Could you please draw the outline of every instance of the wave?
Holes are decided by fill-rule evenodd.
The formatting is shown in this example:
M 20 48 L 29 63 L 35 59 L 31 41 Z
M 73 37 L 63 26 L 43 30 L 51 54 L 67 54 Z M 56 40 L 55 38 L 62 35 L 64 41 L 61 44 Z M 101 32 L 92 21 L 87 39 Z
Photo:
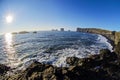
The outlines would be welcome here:
M 108 45 L 108 49 L 111 51 L 113 51 L 113 47 L 109 42 L 107 38 L 101 35 L 98 35 L 98 39 L 97 39 L 99 43 L 104 43 L 107 47 Z
M 19 35 L 18 35 L 16 40 L 14 44 L 14 47 L 17 55 L 18 55 L 17 59 L 18 57 L 19 64 L 17 64 L 16 69 L 23 69 L 30 65 L 34 60 L 44 63 L 51 64 L 60 67 L 67 67 L 66 60 L 67 57 L 76 57 L 81 58 L 88 57 L 90 55 L 99 54 L 99 50 L 103 48 L 107 48 L 112 51 L 112 47 L 113 48 L 106 38 L 104 36 L 100 35 L 91 34 L 85 33 L 87 34 L 81 33 L 72 33 L 72 35 L 67 33 L 66 35 L 65 33 L 61 35 L 61 32 L 59 36 L 59 34 L 55 34 L 51 39 L 51 34 L 48 35 L 50 35 L 49 39 L 47 36 L 47 38 L 43 36 L 45 38 L 38 38 L 39 36 L 37 33 L 37 39 L 35 35 L 31 38 L 31 34 L 28 38 L 22 38 L 23 34 L 20 38 L 22 39 L 19 39 Z

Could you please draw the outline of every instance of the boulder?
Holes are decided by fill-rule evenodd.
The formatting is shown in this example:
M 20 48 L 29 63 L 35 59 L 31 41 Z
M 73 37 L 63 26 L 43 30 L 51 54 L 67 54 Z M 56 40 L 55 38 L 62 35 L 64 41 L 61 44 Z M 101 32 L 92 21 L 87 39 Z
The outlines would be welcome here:
M 66 62 L 68 63 L 66 64 L 73 65 L 78 65 L 79 58 L 75 57 L 67 57 Z
M 100 51 L 100 55 L 99 55 L 101 60 L 105 61 L 109 61 L 107 62 L 112 61 L 117 59 L 117 57 L 116 53 L 112 52 L 108 49 L 101 49 Z
M 86 58 L 80 58 L 80 59 L 76 57 L 68 57 L 66 60 L 67 64 L 69 64 L 69 67 L 57 67 L 47 64 L 43 64 L 36 61 L 35 61 L 25 70 L 20 73 L 14 75 L 7 78 L 6 80 L 119 80 L 120 78 L 120 62 L 118 58 L 117 59 L 117 54 L 114 52 L 110 52 L 110 50 L 106 49 L 102 49 L 101 51 L 100 49 L 100 54 L 92 55 Z
M 8 67 L 2 64 L 0 64 L 0 74 L 3 74 L 6 73 L 9 69 L 10 71 L 10 67 Z
M 74 57 L 68 57 L 66 60 L 67 64 L 69 64 L 71 66 L 80 66 L 84 68 L 89 68 L 94 67 L 100 65 L 101 61 L 99 61 L 93 58 L 95 57 L 91 56 L 90 58 L 81 58 L 81 59 Z

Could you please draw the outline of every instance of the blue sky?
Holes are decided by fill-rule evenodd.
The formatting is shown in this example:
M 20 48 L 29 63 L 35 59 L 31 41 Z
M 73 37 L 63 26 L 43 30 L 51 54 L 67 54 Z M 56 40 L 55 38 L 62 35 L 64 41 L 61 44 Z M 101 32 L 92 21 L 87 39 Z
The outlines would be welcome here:
M 111 30 L 115 30 L 120 31 L 120 0 L 0 0 L 0 33 L 12 32 L 25 30 L 29 31 L 34 30 L 45 30 L 58 29 L 62 27 L 63 27 L 67 30 L 76 30 L 77 27 L 88 28 L 101 28 Z M 8 14 L 9 16 L 9 14 L 13 16 L 13 22 L 8 24 L 5 19 Z

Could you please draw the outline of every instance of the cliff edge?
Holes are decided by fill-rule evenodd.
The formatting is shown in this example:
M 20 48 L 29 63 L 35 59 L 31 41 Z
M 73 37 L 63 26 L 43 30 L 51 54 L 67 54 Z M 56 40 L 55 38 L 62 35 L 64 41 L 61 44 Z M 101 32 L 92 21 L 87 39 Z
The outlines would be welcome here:
M 114 46 L 118 44 L 119 41 L 120 43 L 120 32 L 112 31 L 102 29 L 92 28 L 77 28 L 77 30 L 75 31 L 79 32 L 83 32 L 90 33 L 99 34 L 104 36 L 108 39 L 109 39 L 111 44 Z

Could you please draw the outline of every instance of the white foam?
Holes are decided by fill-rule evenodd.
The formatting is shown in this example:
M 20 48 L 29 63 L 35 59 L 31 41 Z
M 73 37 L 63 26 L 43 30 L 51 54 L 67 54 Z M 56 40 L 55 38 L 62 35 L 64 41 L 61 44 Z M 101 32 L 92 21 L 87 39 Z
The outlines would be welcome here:
M 97 39 L 99 43 L 104 43 L 107 47 L 108 45 L 108 49 L 111 51 L 113 51 L 113 46 L 109 43 L 107 38 L 101 35 L 98 35 L 98 39 Z
M 63 67 L 67 66 L 66 62 L 66 58 L 69 57 L 73 57 L 74 56 L 80 58 L 86 57 L 90 55 L 97 54 L 99 54 L 99 50 L 102 48 L 100 47 L 107 48 L 112 51 L 113 46 L 112 48 L 112 46 L 104 36 L 100 35 L 98 35 L 98 40 L 97 38 L 98 43 L 100 43 L 104 44 L 104 46 L 100 45 L 102 46 L 95 45 L 92 45 L 88 47 L 79 46 L 79 48 L 78 49 L 70 48 L 66 48 L 62 50 L 58 50 L 57 52 L 52 54 L 48 57 L 51 57 L 47 60 L 49 61 L 50 60 L 51 61 L 53 65 L 60 67 L 63 66 Z
M 97 54 L 99 54 L 99 50 L 100 50 L 102 46 L 103 49 L 105 44 L 105 48 L 107 48 L 112 51 L 112 47 L 111 45 L 105 37 L 101 35 L 98 35 L 97 42 L 95 42 L 99 44 L 97 45 L 98 44 L 94 45 L 94 44 L 90 46 L 86 46 L 82 45 L 81 46 L 77 45 L 73 45 L 71 48 L 67 48 L 60 50 L 55 51 L 57 52 L 51 53 L 44 53 L 45 50 L 39 50 L 39 52 L 35 52 L 35 54 L 38 56 L 33 58 L 26 57 L 27 56 L 31 55 L 33 54 L 26 55 L 21 57 L 22 60 L 23 58 L 23 66 L 21 66 L 21 69 L 25 67 L 30 64 L 31 64 L 32 59 L 33 60 L 36 60 L 43 63 L 48 63 L 59 67 L 63 67 L 68 66 L 66 63 L 66 58 L 69 57 L 76 57 L 81 58 L 86 57 L 90 55 Z M 74 48 L 75 47 L 77 48 Z M 24 58 L 25 57 L 25 60 Z

